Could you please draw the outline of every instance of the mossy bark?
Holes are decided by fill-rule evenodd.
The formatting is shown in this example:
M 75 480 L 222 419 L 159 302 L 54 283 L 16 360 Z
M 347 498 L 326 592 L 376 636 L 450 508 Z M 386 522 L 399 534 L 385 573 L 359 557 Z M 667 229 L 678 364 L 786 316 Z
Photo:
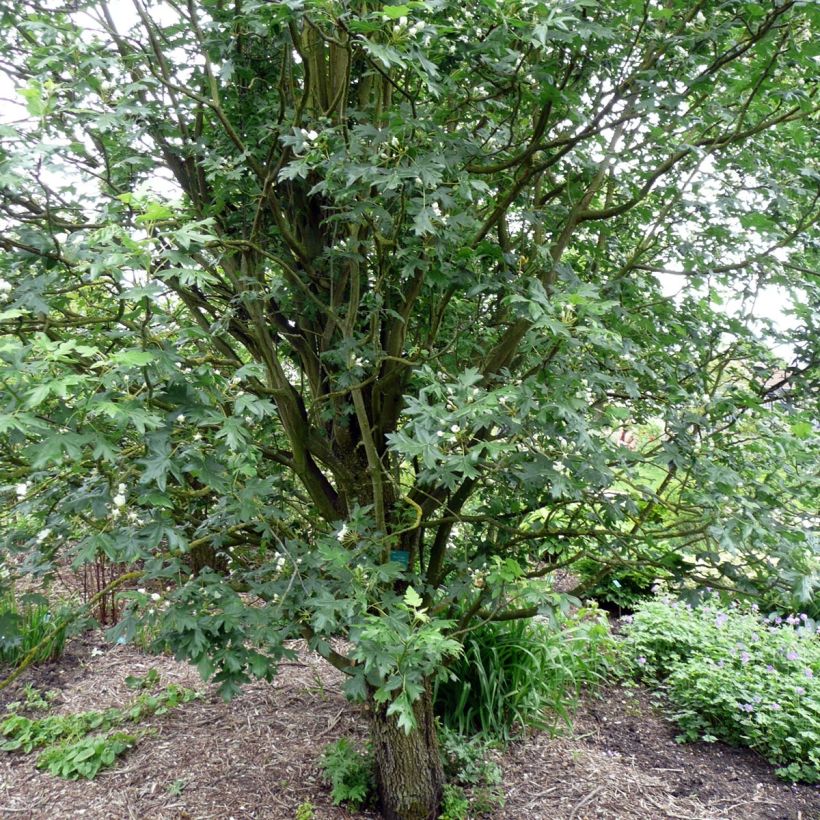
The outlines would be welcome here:
M 429 686 L 413 706 L 418 728 L 407 735 L 397 724 L 395 716 L 386 716 L 387 704 L 371 704 L 371 737 L 374 749 L 378 793 L 382 813 L 386 820 L 437 820 L 444 777 L 438 747 L 431 690 Z

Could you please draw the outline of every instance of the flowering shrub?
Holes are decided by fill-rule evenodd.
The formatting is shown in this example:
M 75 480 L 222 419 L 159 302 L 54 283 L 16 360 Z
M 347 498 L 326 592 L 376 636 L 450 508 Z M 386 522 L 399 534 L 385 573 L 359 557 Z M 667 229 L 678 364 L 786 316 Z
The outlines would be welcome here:
M 706 604 L 695 609 L 664 598 L 645 602 L 625 626 L 625 649 L 638 677 L 662 683 L 674 708 L 673 717 L 683 731 L 678 739 L 682 742 L 697 740 L 714 741 L 718 739 L 755 749 L 779 767 L 778 774 L 787 780 L 820 782 L 820 637 L 817 624 L 805 615 L 762 618 L 757 612 Z

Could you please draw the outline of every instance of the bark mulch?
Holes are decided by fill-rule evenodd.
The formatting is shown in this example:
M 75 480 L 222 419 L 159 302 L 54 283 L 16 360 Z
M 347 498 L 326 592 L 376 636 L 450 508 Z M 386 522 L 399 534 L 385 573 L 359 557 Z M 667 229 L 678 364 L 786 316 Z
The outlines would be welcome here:
M 222 820 L 252 818 L 292 820 L 300 803 L 312 802 L 316 820 L 380 817 L 375 812 L 353 815 L 331 804 L 328 787 L 322 783 L 318 763 L 324 745 L 341 737 L 366 737 L 365 717 L 339 694 L 340 674 L 305 651 L 297 662 L 284 665 L 274 684 L 253 683 L 228 705 L 190 667 L 165 656 L 151 657 L 130 646 L 109 646 L 90 637 L 72 642 L 61 661 L 28 671 L 13 691 L 0 693 L 0 707 L 18 697 L 24 683 L 61 692 L 54 705 L 58 712 L 77 712 L 124 704 L 135 696 L 123 679 L 157 668 L 163 685 L 178 683 L 201 691 L 204 697 L 144 723 L 156 732 L 146 737 L 112 769 L 101 772 L 94 781 L 64 781 L 35 769 L 35 755 L 0 754 L 0 818 L 115 820 Z M 673 730 L 644 690 L 617 687 L 600 698 L 586 698 L 577 714 L 573 733 L 556 739 L 540 733 L 514 743 L 501 758 L 507 804 L 493 815 L 493 820 L 582 820 L 586 818 L 707 820 L 714 818 L 820 820 L 820 790 L 808 786 L 792 787 L 775 779 L 771 767 L 753 753 L 716 744 L 676 745 Z

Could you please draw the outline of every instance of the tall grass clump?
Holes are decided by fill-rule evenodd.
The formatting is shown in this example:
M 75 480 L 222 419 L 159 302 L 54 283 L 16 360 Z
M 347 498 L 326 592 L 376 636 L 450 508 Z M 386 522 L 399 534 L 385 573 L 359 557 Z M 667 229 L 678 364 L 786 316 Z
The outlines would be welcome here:
M 60 619 L 53 614 L 46 603 L 20 603 L 12 591 L 8 590 L 0 596 L 0 664 L 17 665 L 36 647 L 43 642 L 33 659 L 34 664 L 58 658 L 63 653 L 66 637 L 66 626 L 55 629 L 55 624 Z
M 614 656 L 614 641 L 610 634 L 605 616 L 593 608 L 581 611 L 560 630 L 536 622 L 516 621 L 485 624 L 466 635 L 463 654 L 452 663 L 450 679 L 438 683 L 434 693 L 436 713 L 445 728 L 462 735 L 481 736 L 506 741 L 523 728 L 554 729 L 560 719 L 568 722 L 582 686 L 600 683 L 610 670 Z
M 667 599 L 657 599 L 641 605 L 625 628 L 624 647 L 636 676 L 665 690 L 672 707 L 672 716 L 682 730 L 678 741 L 720 740 L 754 749 L 778 767 L 778 775 L 792 781 L 820 782 L 820 626 L 805 614 L 764 618 L 752 610 L 708 604 L 695 608 Z

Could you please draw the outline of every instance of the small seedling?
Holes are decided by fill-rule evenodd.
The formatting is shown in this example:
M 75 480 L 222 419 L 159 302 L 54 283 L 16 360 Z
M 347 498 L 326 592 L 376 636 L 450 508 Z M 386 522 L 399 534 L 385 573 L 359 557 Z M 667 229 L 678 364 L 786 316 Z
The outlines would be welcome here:
M 315 813 L 315 807 L 310 800 L 306 800 L 297 807 L 295 816 L 295 820 L 314 820 L 316 816 Z

